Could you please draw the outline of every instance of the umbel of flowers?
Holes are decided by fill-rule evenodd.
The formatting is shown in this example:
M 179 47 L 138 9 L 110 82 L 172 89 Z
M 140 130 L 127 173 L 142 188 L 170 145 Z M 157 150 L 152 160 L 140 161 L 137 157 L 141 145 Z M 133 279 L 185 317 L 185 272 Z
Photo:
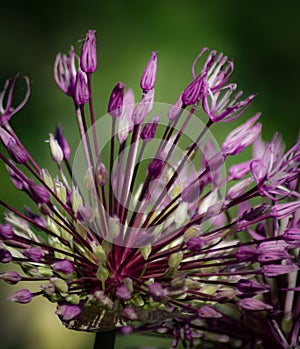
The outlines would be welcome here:
M 269 143 L 262 142 L 259 112 L 230 132 L 219 148 L 208 134 L 215 124 L 232 121 L 243 116 L 254 98 L 254 94 L 244 98 L 235 83 L 228 82 L 235 67 L 226 55 L 207 48 L 202 49 L 192 65 L 192 80 L 172 106 L 164 107 L 160 115 L 155 107 L 154 96 L 157 68 L 157 53 L 152 53 L 140 80 L 141 96 L 136 104 L 132 90 L 119 81 L 113 88 L 107 106 L 109 126 L 99 128 L 93 105 L 98 102 L 92 92 L 92 78 L 97 66 L 95 31 L 89 30 L 79 56 L 71 49 L 68 55 L 58 53 L 54 67 L 55 81 L 61 90 L 72 99 L 81 142 L 78 151 L 83 157 L 77 164 L 71 161 L 71 150 L 60 125 L 49 138 L 50 154 L 58 169 L 56 174 L 50 174 L 48 170 L 39 166 L 10 126 L 10 120 L 26 103 L 30 94 L 29 79 L 25 78 L 27 92 L 20 106 L 14 107 L 14 87 L 19 76 L 5 83 L 0 99 L 0 137 L 3 144 L 0 156 L 16 189 L 24 192 L 32 199 L 32 207 L 26 207 L 23 213 L 0 199 L 5 211 L 4 221 L 0 226 L 0 262 L 18 265 L 21 270 L 1 272 L 0 278 L 8 284 L 17 284 L 23 281 L 34 281 L 31 290 L 21 289 L 10 296 L 10 302 L 27 303 L 40 295 L 57 304 L 56 313 L 68 328 L 101 333 L 119 328 L 123 334 L 135 331 L 155 331 L 173 338 L 173 349 L 181 340 L 184 346 L 196 347 L 291 348 L 299 348 L 300 309 L 298 264 L 300 241 L 299 219 L 300 203 L 297 190 L 299 174 L 300 141 L 286 152 L 279 136 L 275 135 Z M 253 144 L 252 159 L 241 162 L 237 159 L 224 175 L 227 158 L 236 156 Z M 205 124 L 197 129 L 194 138 L 186 137 L 189 125 L 199 119 L 199 113 Z M 196 66 L 203 59 L 201 71 L 196 74 Z M 110 139 L 103 145 L 104 134 Z

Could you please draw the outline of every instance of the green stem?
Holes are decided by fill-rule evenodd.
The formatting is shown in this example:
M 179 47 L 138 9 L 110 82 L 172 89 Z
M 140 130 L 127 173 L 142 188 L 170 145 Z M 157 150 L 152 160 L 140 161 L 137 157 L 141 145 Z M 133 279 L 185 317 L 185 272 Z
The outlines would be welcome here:
M 96 334 L 94 345 L 94 349 L 114 349 L 116 334 L 116 330 L 110 330 L 112 331 L 98 332 Z

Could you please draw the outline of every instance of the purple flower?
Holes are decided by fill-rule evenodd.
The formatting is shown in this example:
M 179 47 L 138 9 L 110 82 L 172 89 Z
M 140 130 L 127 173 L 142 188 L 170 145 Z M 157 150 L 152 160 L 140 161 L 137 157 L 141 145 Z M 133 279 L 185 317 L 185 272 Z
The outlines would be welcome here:
M 5 83 L 3 91 L 0 94 L 0 126 L 7 125 L 13 115 L 20 111 L 28 101 L 30 94 L 30 81 L 28 77 L 24 77 L 26 85 L 27 90 L 24 98 L 17 107 L 14 108 L 12 105 L 13 101 L 13 95 L 16 82 L 19 78 L 19 74 L 17 74 L 12 81 L 7 80 Z M 4 105 L 5 101 L 6 99 L 6 105 Z M 10 89 L 9 87 L 10 84 Z
M 209 340 L 214 348 L 227 338 L 229 343 L 246 348 L 258 345 L 263 349 L 297 347 L 299 334 L 299 194 L 297 190 L 300 169 L 299 142 L 284 153 L 281 140 L 277 135 L 267 144 L 260 137 L 262 125 L 257 114 L 231 131 L 220 148 L 209 132 L 214 123 L 232 121 L 245 113 L 254 98 L 254 94 L 244 99 L 236 84 L 229 81 L 234 67 L 232 60 L 222 53 L 206 48 L 202 49 L 192 65 L 192 80 L 172 106 L 154 103 L 158 56 L 153 52 L 140 79 L 141 96 L 135 105 L 132 89 L 124 90 L 124 83 L 116 83 L 108 102 L 108 115 L 96 119 L 93 105 L 92 74 L 97 67 L 95 30 L 87 33 L 79 58 L 72 47 L 69 55 L 58 54 L 54 66 L 54 79 L 59 88 L 73 101 L 80 140 L 78 148 L 72 151 L 59 125 L 55 136 L 50 133 L 49 148 L 56 170 L 49 171 L 39 166 L 9 124 L 10 117 L 20 110 L 28 99 L 29 87 L 23 102 L 14 109 L 12 104 L 16 78 L 6 83 L 0 99 L 0 137 L 4 146 L 0 156 L 15 187 L 29 197 L 33 207 L 20 210 L 0 199 L 0 204 L 5 211 L 4 221 L 0 226 L 0 263 L 13 263 L 21 267 L 22 273 L 7 271 L 0 274 L 0 279 L 9 284 L 32 281 L 39 286 L 38 291 L 20 290 L 9 299 L 21 303 L 29 303 L 33 297 L 43 296 L 57 305 L 56 314 L 69 329 L 101 333 L 122 327 L 122 333 L 156 331 L 173 338 L 173 349 L 181 342 L 183 346 L 205 347 Z M 239 159 L 238 155 L 252 144 L 252 158 Z M 208 116 L 205 127 L 198 119 L 198 109 Z M 227 167 L 229 155 L 235 160 Z
M 79 57 L 75 53 L 73 47 L 70 48 L 69 56 L 59 53 L 57 54 L 54 66 L 54 75 L 55 81 L 58 86 L 65 94 L 74 98 L 75 85 L 78 66 L 79 66 Z
M 80 66 L 83 72 L 88 73 L 92 73 L 96 71 L 97 67 L 97 60 L 96 45 L 95 30 L 89 30 L 86 35 L 85 41 L 82 47 L 82 49 L 80 59 Z

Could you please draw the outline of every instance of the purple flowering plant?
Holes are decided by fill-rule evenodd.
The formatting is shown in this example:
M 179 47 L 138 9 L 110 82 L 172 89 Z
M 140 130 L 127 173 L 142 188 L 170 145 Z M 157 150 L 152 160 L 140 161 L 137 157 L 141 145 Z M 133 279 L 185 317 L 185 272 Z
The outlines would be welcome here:
M 27 91 L 23 100 L 18 106 L 14 106 L 14 91 L 19 75 L 6 82 L 0 96 L 0 136 L 2 143 L 0 156 L 16 189 L 25 192 L 32 201 L 32 207 L 20 211 L 0 199 L 5 211 L 4 221 L 0 225 L 0 263 L 19 265 L 20 271 L 11 270 L 0 273 L 2 281 L 13 285 L 26 281 L 33 281 L 32 290 L 22 289 L 14 293 L 8 300 L 24 304 L 41 295 L 57 305 L 56 313 L 67 328 L 96 333 L 95 348 L 114 348 L 115 332 L 125 335 L 132 332 L 153 332 L 173 339 L 172 349 L 180 344 L 192 348 L 300 348 L 300 284 L 299 280 L 300 216 L 299 183 L 300 141 L 286 151 L 278 133 L 267 144 L 261 137 L 260 112 L 232 130 L 219 147 L 210 129 L 220 124 L 242 118 L 256 95 L 244 96 L 235 83 L 229 82 L 234 70 L 234 63 L 225 54 L 203 48 L 192 65 L 192 80 L 173 105 L 153 102 L 157 69 L 157 53 L 153 51 L 140 79 L 141 95 L 136 103 L 132 90 L 119 81 L 113 88 L 107 106 L 107 115 L 97 119 L 93 108 L 97 101 L 92 92 L 92 77 L 97 68 L 97 57 L 95 31 L 89 29 L 79 56 L 71 46 L 69 54 L 57 54 L 54 66 L 55 82 L 65 95 L 72 98 L 80 137 L 78 148 L 71 150 L 60 126 L 49 137 L 50 154 L 59 171 L 55 175 L 39 166 L 11 127 L 10 120 L 28 101 L 30 93 L 29 79 L 25 77 Z M 252 145 L 252 158 L 241 162 L 236 156 Z M 238 159 L 226 169 L 228 157 Z

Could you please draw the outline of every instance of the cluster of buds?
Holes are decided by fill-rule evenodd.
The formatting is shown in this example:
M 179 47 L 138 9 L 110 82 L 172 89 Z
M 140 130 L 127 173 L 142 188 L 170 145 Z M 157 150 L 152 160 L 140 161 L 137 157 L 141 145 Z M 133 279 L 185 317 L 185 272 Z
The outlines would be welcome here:
M 39 166 L 10 126 L 10 118 L 23 107 L 29 97 L 29 81 L 25 78 L 28 90 L 22 103 L 13 109 L 12 100 L 16 78 L 5 84 L 0 100 L 0 136 L 4 149 L 0 154 L 15 187 L 29 196 L 33 205 L 22 212 L 0 199 L 0 205 L 6 209 L 5 220 L 0 226 L 0 263 L 20 265 L 22 272 L 13 270 L 0 273 L 0 279 L 13 285 L 26 281 L 35 281 L 36 290 L 21 289 L 10 297 L 10 301 L 28 303 L 37 296 L 43 296 L 57 304 L 56 314 L 68 328 L 98 333 L 118 329 L 124 334 L 134 331 L 155 331 L 173 336 L 173 349 L 181 342 L 185 346 L 206 348 L 216 342 L 225 347 L 256 348 L 299 348 L 300 323 L 299 266 L 300 233 L 299 224 L 300 202 L 297 190 L 300 168 L 300 140 L 285 153 L 281 140 L 277 135 L 266 145 L 260 136 L 262 126 L 259 113 L 231 131 L 219 148 L 209 130 L 220 122 L 229 122 L 242 117 L 254 99 L 255 93 L 241 100 L 243 91 L 235 92 L 238 85 L 228 82 L 234 70 L 233 62 L 222 54 L 204 47 L 192 65 L 192 81 L 171 106 L 153 103 L 157 69 L 157 53 L 152 53 L 140 80 L 141 98 L 135 105 L 133 92 L 119 81 L 112 90 L 105 116 L 95 121 L 91 78 L 97 67 L 95 31 L 89 30 L 79 57 L 72 47 L 68 55 L 58 54 L 54 66 L 54 77 L 59 88 L 73 100 L 80 138 L 80 144 L 71 163 L 71 150 L 60 125 L 49 139 L 50 154 L 58 169 L 55 177 Z M 236 156 L 252 144 L 253 150 L 252 158 L 243 162 L 236 161 L 226 172 L 226 158 Z M 199 75 L 195 73 L 196 63 L 207 54 Z M 197 114 L 200 108 L 204 112 L 205 124 Z

